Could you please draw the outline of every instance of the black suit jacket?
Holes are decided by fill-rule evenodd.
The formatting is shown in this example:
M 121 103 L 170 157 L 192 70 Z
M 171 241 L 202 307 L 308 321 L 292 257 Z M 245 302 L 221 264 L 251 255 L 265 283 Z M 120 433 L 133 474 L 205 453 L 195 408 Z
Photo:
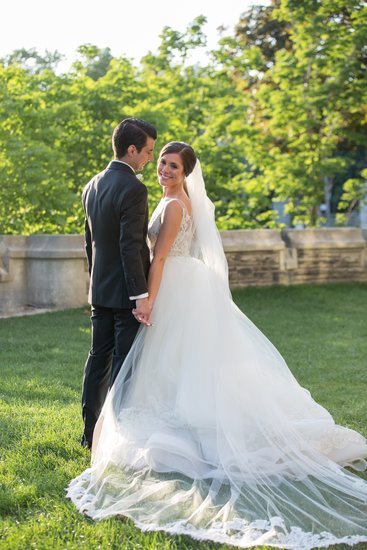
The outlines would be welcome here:
M 113 160 L 104 171 L 96 175 L 84 188 L 82 199 L 85 216 L 85 244 L 90 274 L 89 303 L 109 308 L 133 308 L 135 303 L 128 296 L 136 296 L 147 292 L 147 277 L 150 261 L 146 239 L 148 220 L 147 188 L 140 181 L 129 166 Z

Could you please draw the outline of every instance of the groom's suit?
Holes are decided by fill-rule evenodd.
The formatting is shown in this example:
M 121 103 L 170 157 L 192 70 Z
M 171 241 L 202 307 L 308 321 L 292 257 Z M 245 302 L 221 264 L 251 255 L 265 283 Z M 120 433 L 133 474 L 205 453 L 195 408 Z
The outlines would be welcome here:
M 149 266 L 149 250 L 146 243 L 148 216 L 147 191 L 145 186 L 139 181 L 131 167 L 119 161 L 112 161 L 104 171 L 94 177 L 86 186 L 83 192 L 82 199 L 85 216 L 85 244 L 90 274 L 89 301 L 92 306 L 92 346 L 85 367 L 83 385 L 82 405 L 85 427 L 83 440 L 87 447 L 91 445 L 94 427 L 100 413 L 109 386 L 115 378 L 132 344 L 139 326 L 131 311 L 135 304 L 133 299 L 147 293 L 147 277 Z

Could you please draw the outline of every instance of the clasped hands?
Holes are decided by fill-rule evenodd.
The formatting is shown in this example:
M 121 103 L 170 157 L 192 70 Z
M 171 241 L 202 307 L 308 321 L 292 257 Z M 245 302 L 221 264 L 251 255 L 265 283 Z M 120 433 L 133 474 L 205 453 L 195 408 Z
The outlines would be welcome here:
M 133 309 L 132 312 L 137 321 L 147 326 L 153 326 L 150 318 L 152 309 L 152 305 L 150 303 L 148 298 L 142 298 L 136 300 L 136 308 Z

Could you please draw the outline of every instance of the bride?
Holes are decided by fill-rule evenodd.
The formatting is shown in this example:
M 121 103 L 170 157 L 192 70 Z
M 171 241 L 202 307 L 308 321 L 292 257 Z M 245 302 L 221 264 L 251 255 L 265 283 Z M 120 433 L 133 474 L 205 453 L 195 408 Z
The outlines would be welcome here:
M 67 495 L 81 511 L 96 520 L 119 515 L 130 517 L 142 530 L 158 530 L 244 547 L 263 545 L 301 550 L 341 543 L 353 544 L 367 540 L 367 482 L 343 468 L 348 465 L 360 470 L 366 468 L 367 442 L 359 433 L 335 424 L 330 414 L 313 400 L 309 392 L 299 385 L 276 349 L 231 300 L 224 252 L 214 220 L 214 207 L 207 197 L 199 161 L 191 147 L 183 142 L 171 142 L 162 149 L 158 162 L 158 175 L 164 194 L 151 218 L 148 234 L 152 263 L 148 283 L 152 310 L 150 327 L 142 326 L 103 407 L 94 435 L 91 467 L 71 482 Z

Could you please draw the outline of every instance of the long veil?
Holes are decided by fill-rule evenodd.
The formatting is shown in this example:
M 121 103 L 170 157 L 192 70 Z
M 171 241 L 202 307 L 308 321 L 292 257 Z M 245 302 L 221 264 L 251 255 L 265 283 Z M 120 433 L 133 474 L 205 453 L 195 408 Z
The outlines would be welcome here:
M 199 161 L 192 175 L 186 179 L 193 210 L 194 235 L 192 257 L 172 257 L 167 260 L 161 285 L 154 309 L 154 326 L 140 329 L 133 346 L 108 396 L 95 431 L 92 466 L 70 483 L 68 494 L 80 511 L 98 520 L 120 514 L 129 517 L 143 530 L 159 530 L 244 547 L 263 545 L 301 550 L 341 543 L 351 544 L 367 540 L 367 482 L 343 467 L 351 465 L 364 469 L 367 452 L 366 440 L 357 432 L 336 425 L 328 412 L 314 401 L 308 391 L 299 385 L 280 354 L 261 332 L 233 303 L 228 293 L 227 266 L 219 234 L 215 226 L 213 206 L 207 197 Z
M 210 200 L 207 195 L 200 162 L 198 158 L 193 171 L 186 179 L 186 183 L 189 196 L 191 202 L 194 231 L 194 236 L 192 244 L 192 255 L 197 258 L 201 259 L 205 264 L 208 267 L 216 273 L 222 282 L 224 288 L 229 291 L 228 276 L 228 266 L 220 235 L 215 223 L 215 210 L 214 205 Z

